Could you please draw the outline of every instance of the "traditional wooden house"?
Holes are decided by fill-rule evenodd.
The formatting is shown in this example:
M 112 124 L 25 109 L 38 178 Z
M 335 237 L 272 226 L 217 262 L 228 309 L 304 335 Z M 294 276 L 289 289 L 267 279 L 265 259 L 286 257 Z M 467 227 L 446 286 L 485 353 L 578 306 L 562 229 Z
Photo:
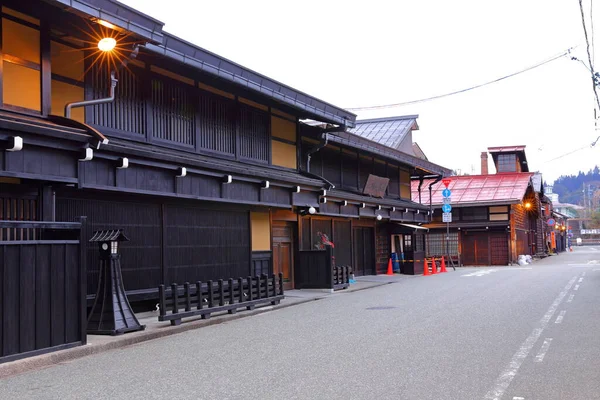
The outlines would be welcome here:
M 313 249 L 318 232 L 329 234 L 336 245 L 337 265 L 352 265 L 358 274 L 374 273 L 386 263 L 395 240 L 410 250 L 414 223 L 429 222 L 428 208 L 410 200 L 410 180 L 448 175 L 448 169 L 347 132 L 355 126 L 355 115 L 259 74 L 165 32 L 162 23 L 114 0 L 64 0 L 30 1 L 2 0 L 0 69 L 0 220 L 45 221 L 73 221 L 87 215 L 86 238 L 99 229 L 123 229 L 131 240 L 122 244 L 122 275 L 131 300 L 154 298 L 158 284 L 223 278 L 265 273 L 283 273 L 288 289 L 294 286 L 294 270 L 299 251 Z M 87 292 L 92 297 L 98 281 L 97 248 L 91 244 L 87 248 L 88 269 Z M 6 230 L 0 240 L 15 240 L 17 231 Z M 304 119 L 326 124 L 328 129 L 306 125 Z M 391 238 L 396 231 L 406 233 L 406 237 Z
M 428 256 L 450 255 L 452 259 L 463 265 L 505 265 L 516 263 L 519 255 L 546 255 L 544 211 L 542 205 L 543 193 L 535 188 L 538 179 L 541 187 L 541 177 L 537 178 L 536 174 L 529 172 L 524 146 L 491 147 L 487 150 L 492 156 L 497 172 L 493 174 L 488 173 L 488 152 L 481 153 L 481 175 L 465 176 L 453 176 L 448 188 L 451 192 L 452 222 L 448 224 L 449 230 L 448 236 L 446 224 L 442 222 L 441 206 L 443 202 L 442 192 L 445 188 L 441 182 L 425 181 L 426 185 L 431 184 L 431 202 L 426 198 L 424 204 L 434 207 L 432 223 L 424 225 L 430 229 L 425 239 L 424 247 Z M 413 200 L 418 201 L 417 183 L 413 181 Z

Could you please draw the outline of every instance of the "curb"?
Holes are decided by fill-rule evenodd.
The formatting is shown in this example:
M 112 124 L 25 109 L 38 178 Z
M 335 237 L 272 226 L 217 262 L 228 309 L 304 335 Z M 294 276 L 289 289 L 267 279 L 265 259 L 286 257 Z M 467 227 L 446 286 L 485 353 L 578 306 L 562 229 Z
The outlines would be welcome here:
M 269 306 L 258 308 L 254 310 L 232 315 L 224 314 L 205 320 L 199 319 L 190 321 L 177 326 L 166 325 L 161 329 L 150 331 L 145 331 L 133 336 L 122 335 L 122 339 L 96 345 L 86 345 L 44 354 L 37 356 L 0 364 L 0 379 L 6 378 L 35 370 L 49 367 L 88 356 L 98 354 L 148 341 L 210 326 L 224 323 L 256 315 L 274 311 L 323 299 L 328 296 L 321 295 L 319 296 L 302 299 L 286 304 L 280 304 L 276 306 Z M 346 294 L 391 284 L 396 282 L 383 282 L 369 287 L 359 288 L 346 292 Z M 225 315 L 227 318 L 218 318 Z

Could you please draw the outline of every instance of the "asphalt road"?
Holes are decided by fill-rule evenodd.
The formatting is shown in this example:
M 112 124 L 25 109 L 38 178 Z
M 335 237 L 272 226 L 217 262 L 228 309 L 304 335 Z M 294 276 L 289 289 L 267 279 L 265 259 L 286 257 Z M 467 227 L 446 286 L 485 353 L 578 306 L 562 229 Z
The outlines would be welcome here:
M 208 327 L 77 360 L 50 368 L 0 380 L 1 399 L 339 399 L 586 399 L 600 399 L 600 250 L 599 246 L 578 248 L 573 252 L 538 261 L 528 267 L 466 268 L 440 275 L 407 279 L 402 282 L 342 295 Z

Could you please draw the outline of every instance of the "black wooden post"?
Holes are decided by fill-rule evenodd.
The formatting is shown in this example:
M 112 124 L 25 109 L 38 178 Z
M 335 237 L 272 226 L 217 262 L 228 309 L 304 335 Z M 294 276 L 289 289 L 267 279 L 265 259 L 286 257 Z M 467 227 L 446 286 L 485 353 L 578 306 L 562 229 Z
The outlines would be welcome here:
M 238 291 L 239 289 L 238 296 L 238 302 L 240 303 L 244 302 L 244 293 L 243 280 L 240 276 L 238 279 Z
M 79 287 L 80 325 L 80 338 L 83 345 L 87 344 L 87 268 L 86 245 L 85 238 L 87 217 L 83 215 L 80 219 L 81 226 L 79 232 L 79 256 L 80 260 L 79 277 Z
M 272 286 L 271 296 L 273 296 L 273 297 L 277 295 L 277 279 L 275 274 L 272 274 L 271 280 Z
M 233 278 L 229 278 L 228 280 L 229 292 L 229 304 L 230 306 L 234 304 L 234 291 Z M 235 314 L 237 310 L 234 308 L 232 308 L 228 310 L 229 315 L 230 314 Z
M 190 286 L 189 282 L 185 282 L 184 285 L 184 291 L 186 304 L 185 311 L 191 311 L 191 303 L 190 290 Z
M 159 315 L 164 317 L 166 314 L 166 304 L 165 287 L 162 283 L 160 286 L 159 284 Z
M 279 275 L 279 294 L 282 295 L 284 294 L 283 275 L 283 273 L 280 272 Z
M 248 300 L 251 301 L 253 300 L 253 287 L 254 289 L 253 281 L 254 281 L 253 277 L 249 276 L 247 277 L 248 289 Z
M 208 307 L 210 308 L 214 307 L 214 297 L 213 286 L 213 282 L 212 280 L 208 280 L 207 285 L 208 289 Z
M 127 299 L 121 274 L 120 255 L 118 251 L 119 243 L 130 240 L 120 230 L 105 230 L 103 231 L 96 231 L 90 241 L 98 243 L 100 251 L 100 277 L 95 299 L 88 320 L 87 332 L 93 334 L 105 334 L 116 335 L 128 332 L 141 330 L 145 329 L 145 325 L 141 325 L 137 319 Z
M 218 280 L 219 299 L 219 305 L 222 306 L 224 305 L 224 293 L 223 280 L 221 279 Z
M 176 283 L 172 283 L 171 286 L 172 309 L 172 314 L 177 314 L 178 312 L 178 287 Z
M 202 285 L 202 284 L 201 280 L 196 282 L 196 287 L 198 302 L 196 308 L 198 309 L 202 309 L 203 307 Z

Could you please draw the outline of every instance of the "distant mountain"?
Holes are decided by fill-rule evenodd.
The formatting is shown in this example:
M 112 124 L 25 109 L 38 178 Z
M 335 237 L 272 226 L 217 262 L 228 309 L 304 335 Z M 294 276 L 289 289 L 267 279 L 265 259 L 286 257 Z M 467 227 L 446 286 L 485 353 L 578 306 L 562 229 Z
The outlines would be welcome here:
M 586 198 L 591 198 L 596 190 L 600 188 L 600 168 L 596 165 L 595 168 L 585 173 L 581 171 L 576 175 L 561 176 L 553 182 L 553 192 L 558 194 L 561 203 L 567 203 L 583 205 L 584 185 L 587 191 Z

